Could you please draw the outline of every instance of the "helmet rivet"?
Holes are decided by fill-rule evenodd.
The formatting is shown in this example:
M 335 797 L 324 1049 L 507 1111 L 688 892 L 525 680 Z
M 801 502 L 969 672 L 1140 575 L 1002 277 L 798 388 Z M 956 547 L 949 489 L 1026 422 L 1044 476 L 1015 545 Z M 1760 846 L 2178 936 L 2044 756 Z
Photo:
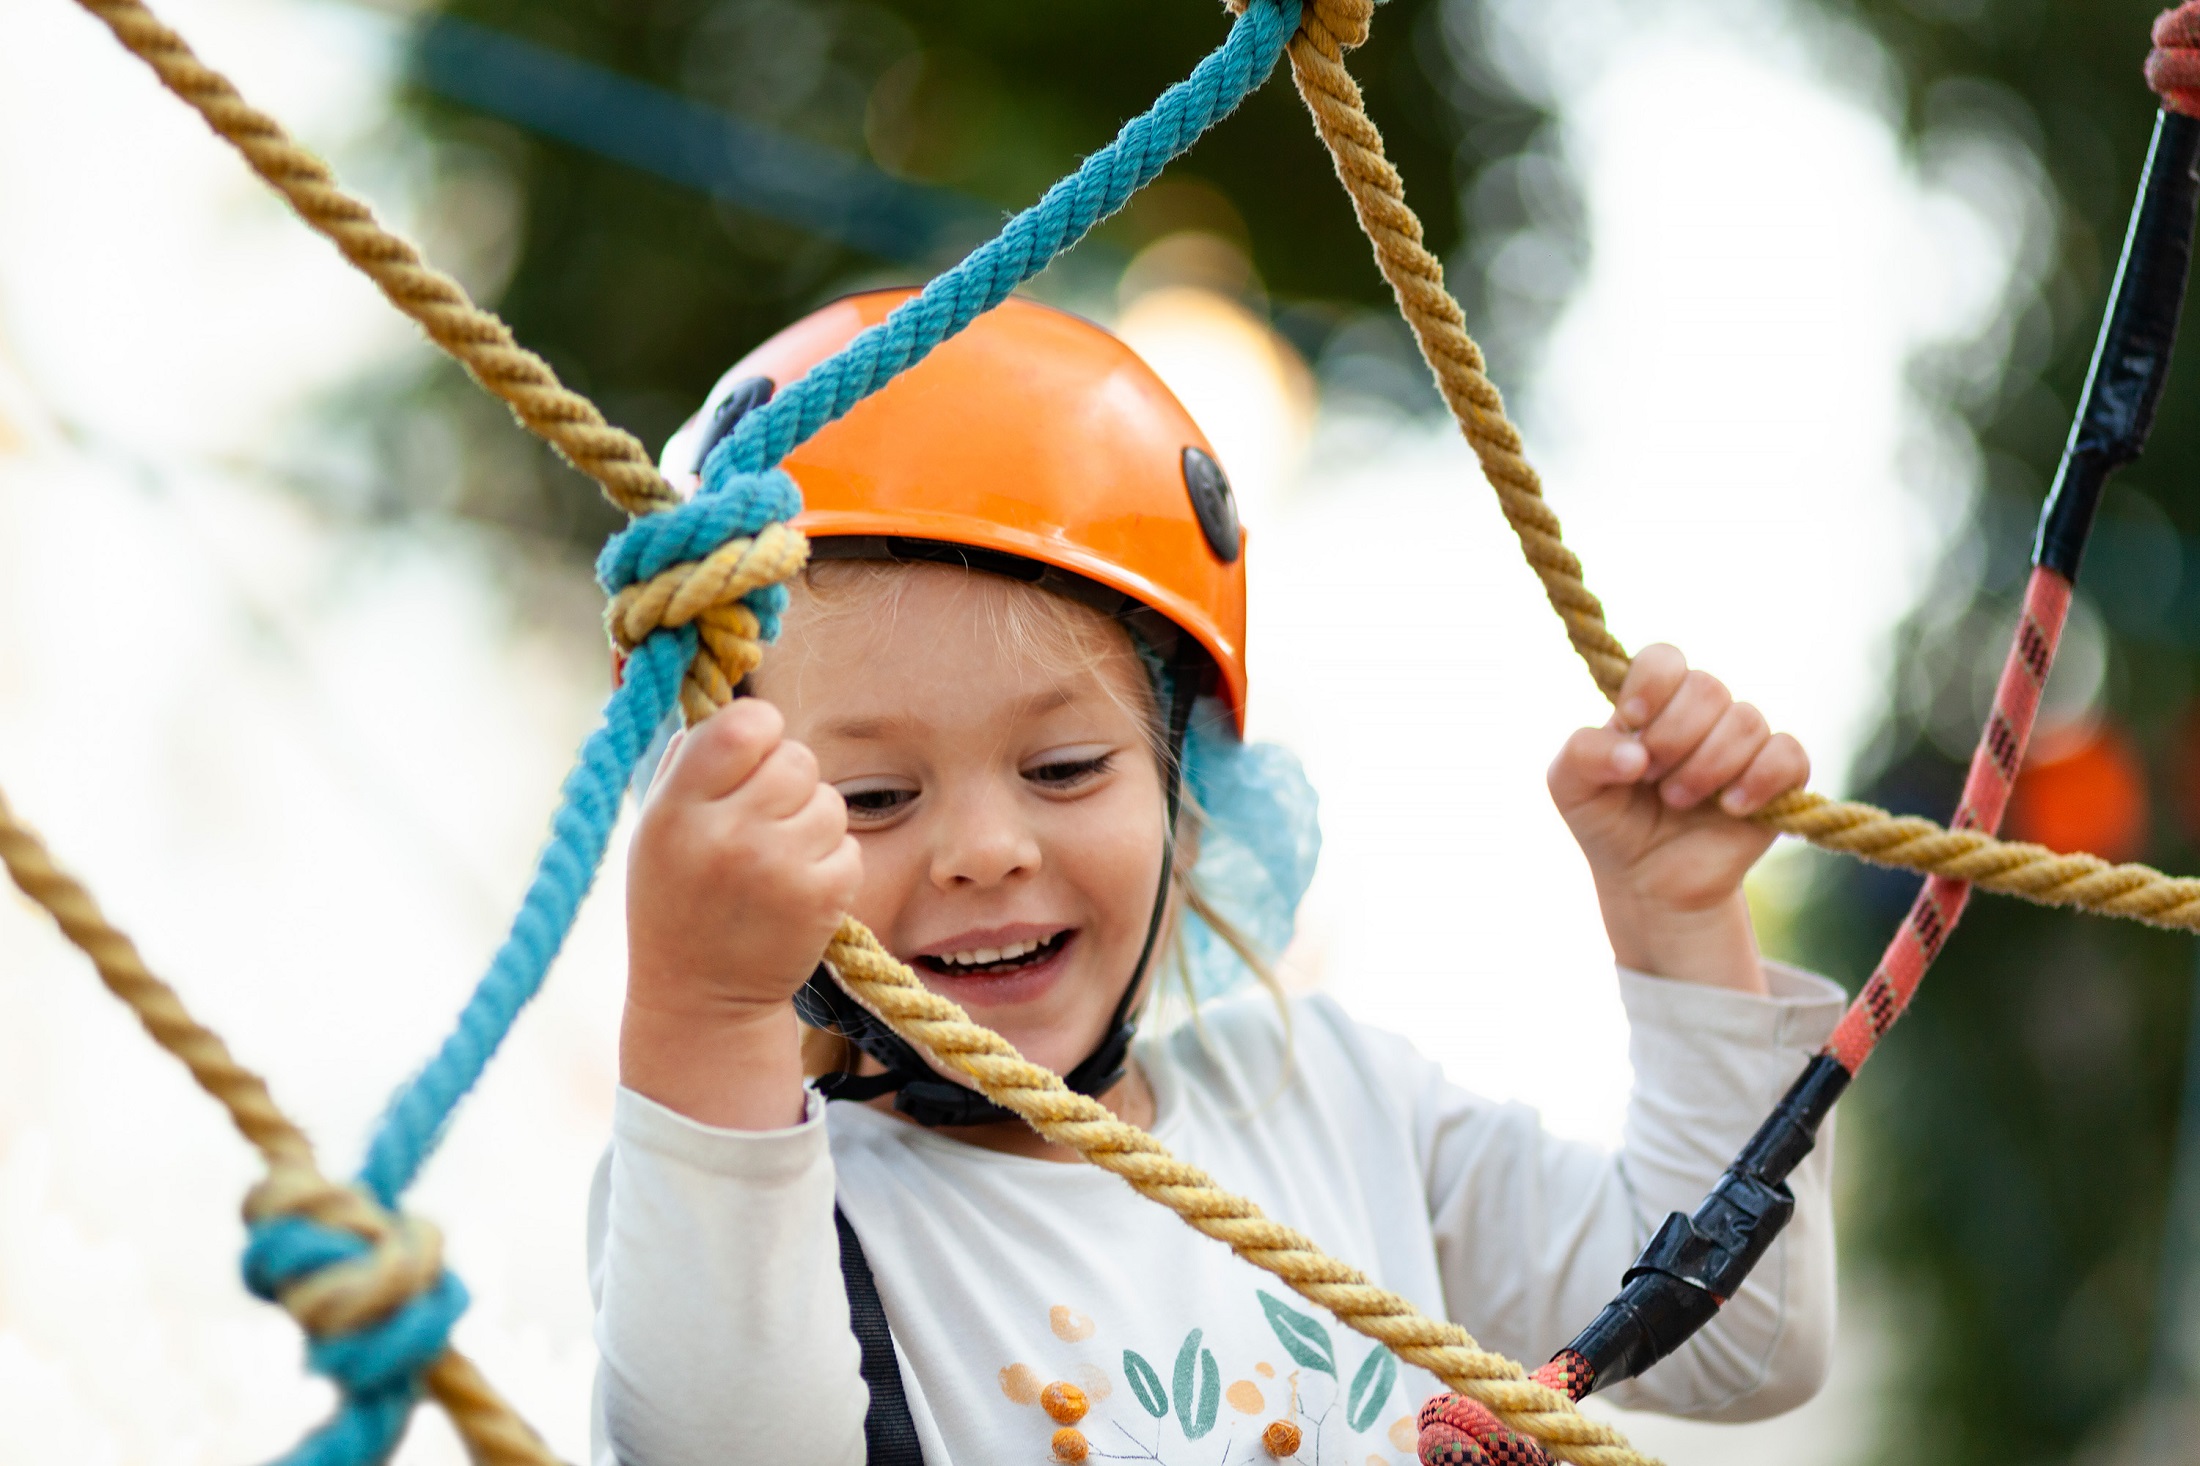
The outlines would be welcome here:
M 1209 546 L 1220 561 L 1226 564 L 1234 563 L 1241 553 L 1241 530 L 1234 496 L 1222 468 L 1210 454 L 1195 446 L 1187 446 L 1182 453 L 1183 474 L 1194 512 Z
M 738 426 L 739 422 L 751 411 L 769 401 L 775 391 L 775 384 L 768 376 L 751 376 L 738 381 L 713 410 L 707 427 L 701 438 L 691 471 L 700 473 L 711 450 Z

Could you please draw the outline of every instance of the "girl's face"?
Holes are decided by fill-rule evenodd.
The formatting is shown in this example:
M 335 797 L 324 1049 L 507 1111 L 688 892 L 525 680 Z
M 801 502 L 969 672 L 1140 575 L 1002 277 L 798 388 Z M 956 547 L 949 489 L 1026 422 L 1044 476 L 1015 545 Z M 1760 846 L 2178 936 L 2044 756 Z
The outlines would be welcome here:
M 823 594 L 797 584 L 785 635 L 753 679 L 754 691 L 776 705 L 844 798 L 863 853 L 864 881 L 853 913 L 936 991 L 1058 1073 L 1093 1051 L 1139 959 L 1161 874 L 1165 795 L 1148 731 L 1153 696 L 1127 634 L 1101 617 L 1027 586 L 950 566 L 825 566 Z

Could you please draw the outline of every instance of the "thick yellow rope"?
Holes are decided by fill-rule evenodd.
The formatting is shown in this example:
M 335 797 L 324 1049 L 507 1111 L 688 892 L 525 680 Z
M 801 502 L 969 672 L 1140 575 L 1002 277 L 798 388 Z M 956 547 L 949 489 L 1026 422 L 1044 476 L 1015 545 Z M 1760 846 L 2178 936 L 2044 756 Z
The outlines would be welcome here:
M 1444 286 L 1441 262 L 1424 247 L 1422 230 L 1341 53 L 1365 38 L 1369 0 L 1326 0 L 1310 4 L 1288 51 L 1296 84 L 1421 351 L 1575 648 L 1606 698 L 1616 700 L 1631 659 L 1606 625 L 1601 603 L 1584 582 L 1580 560 L 1563 544 L 1559 520 L 1546 501 L 1478 347 L 1465 330 L 1463 309 Z M 2064 854 L 1975 832 L 1951 831 L 1926 818 L 1895 815 L 1869 804 L 1798 791 L 1753 816 L 1777 831 L 1882 865 L 1965 879 L 1986 890 L 2180 930 L 2200 930 L 2200 880 L 2173 877 L 2141 864 L 2113 865 L 2089 854 Z
M 1519 1364 L 1480 1349 L 1462 1328 L 1430 1319 L 1172 1156 L 1155 1139 L 1120 1121 L 938 996 L 851 918 L 827 953 L 851 992 L 941 1066 L 964 1074 L 985 1094 L 1336 1315 L 1581 1466 L 1651 1466 L 1615 1430 L 1582 1417 L 1564 1394 L 1532 1382 Z M 135 0 L 79 0 L 245 155 L 247 161 L 527 426 L 557 447 L 633 514 L 676 502 L 641 448 L 513 341 L 508 330 L 336 185 L 324 164 L 289 139 Z M 1365 37 L 1372 0 L 1314 0 L 1290 49 L 1294 74 L 1410 324 L 1570 638 L 1609 697 L 1615 695 L 1629 663 L 1569 549 L 1440 274 L 1340 54 Z M 2169 879 L 2136 867 L 2109 868 L 1976 836 L 1953 835 L 1930 823 L 1801 794 L 1761 816 L 1780 828 L 1890 864 L 1956 870 L 1992 889 L 2180 924 L 2196 897 L 2162 900 L 2149 891 Z M 793 574 L 803 561 L 799 534 L 770 531 L 620 594 L 608 615 L 615 641 L 630 648 L 658 626 L 700 623 L 705 649 L 681 694 L 691 721 L 723 704 L 760 656 L 753 618 L 735 603 L 742 593 Z M 346 1189 L 304 1178 L 278 1187 L 273 1173 L 256 1197 L 264 1208 L 323 1206 L 344 1225 L 376 1228 L 380 1280 L 352 1291 L 379 1299 L 423 1275 L 432 1247 L 415 1228 L 349 1214 Z M 430 1378 L 454 1418 L 489 1393 L 455 1353 Z M 159 993 L 181 1014 L 171 992 L 108 979 L 161 1039 Z M 225 1085 L 241 1074 L 212 1035 L 192 1023 L 194 1042 L 172 1052 L 220 1052 Z M 295 1306 L 324 1323 L 333 1308 L 316 1291 Z M 535 1438 L 505 1410 L 513 1447 Z
M 1524 456 L 1522 436 L 1506 416 L 1501 394 L 1486 374 L 1483 353 L 1466 331 L 1463 310 L 1445 287 L 1441 262 L 1424 246 L 1422 225 L 1405 201 L 1402 180 L 1385 155 L 1381 134 L 1368 116 L 1361 93 L 1342 62 L 1342 52 L 1366 39 L 1372 0 L 1328 0 L 1305 6 L 1300 29 L 1288 47 L 1293 76 L 1389 284 L 1449 407 L 1480 464 L 1569 638 L 1608 698 L 1616 699 L 1631 659 L 1607 627 L 1601 602 L 1586 586 L 1580 561 L 1563 541 L 1559 520 L 1544 498 L 1540 478 Z
M 269 1172 L 246 1200 L 248 1221 L 300 1215 L 351 1232 L 373 1244 L 373 1251 L 352 1263 L 330 1268 L 283 1291 L 280 1302 L 316 1337 L 351 1332 L 380 1320 L 435 1282 L 441 1271 L 441 1240 L 431 1225 L 414 1218 L 394 1216 L 359 1191 L 327 1180 L 318 1169 L 309 1140 L 277 1105 L 261 1077 L 237 1062 L 219 1037 L 192 1018 L 175 991 L 151 972 L 132 941 L 110 923 L 86 889 L 55 862 L 46 846 L 0 795 L 0 862 L 27 896 L 50 913 L 65 935 L 89 957 L 105 986 L 129 1007 L 155 1042 L 183 1063 L 196 1083 L 222 1106 L 236 1128 L 264 1159 Z M 425 1376 L 428 1389 L 448 1413 L 478 1466 L 554 1466 L 556 1458 L 461 1354 L 448 1348 Z
M 341 188 L 324 162 L 290 137 L 275 120 L 247 104 L 226 77 L 202 64 L 182 39 L 135 0 L 77 0 L 106 23 L 124 46 L 147 63 L 172 92 L 195 109 L 217 133 L 236 147 L 260 176 L 284 196 L 308 225 L 332 241 L 350 262 L 369 277 L 395 307 L 413 320 L 525 425 L 602 486 L 611 501 L 631 514 L 669 507 L 679 501 L 641 443 L 625 430 L 610 425 L 588 399 L 563 387 L 546 361 L 518 345 L 501 319 L 475 305 L 457 281 L 426 264 L 412 244 L 381 226 L 369 205 Z
M 1134 1189 L 1331 1313 L 1340 1321 L 1487 1406 L 1515 1429 L 1538 1438 L 1554 1457 L 1586 1466 L 1656 1466 L 1612 1427 L 1582 1416 L 1568 1396 L 1531 1380 L 1522 1365 L 1484 1349 L 1459 1325 L 1429 1318 L 1404 1298 L 1372 1285 L 1362 1272 L 1325 1254 L 1309 1237 L 1266 1217 L 1255 1204 L 1215 1184 L 1204 1172 L 1176 1158 L 1155 1137 L 1119 1119 L 1101 1102 L 1069 1090 L 1057 1074 L 1024 1059 L 1006 1039 L 971 1020 L 957 1005 L 925 988 L 916 974 L 886 951 L 868 930 L 850 918 L 825 954 L 845 988 L 944 1072 L 961 1072 L 985 1096 L 1022 1117 L 1042 1135 L 1128 1182 Z

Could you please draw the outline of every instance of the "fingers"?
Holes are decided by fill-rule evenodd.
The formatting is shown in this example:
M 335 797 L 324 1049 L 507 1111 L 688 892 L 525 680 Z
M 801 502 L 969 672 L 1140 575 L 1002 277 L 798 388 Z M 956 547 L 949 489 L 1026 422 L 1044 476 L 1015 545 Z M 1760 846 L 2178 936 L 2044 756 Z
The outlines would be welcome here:
M 1635 655 L 1615 705 L 1614 721 L 1622 728 L 1638 730 L 1647 727 L 1664 708 L 1685 679 L 1688 669 L 1685 659 L 1678 649 L 1668 644 L 1658 643 L 1643 648 Z
M 759 698 L 739 698 L 687 730 L 666 753 L 665 769 L 658 782 L 665 798 L 706 800 L 724 797 L 742 785 L 779 743 L 784 733 L 784 719 L 776 708 Z
M 836 850 L 848 835 L 845 801 L 837 790 L 828 785 L 814 783 L 811 798 L 796 812 L 781 822 L 792 853 L 801 858 L 822 860 Z
M 696 801 L 737 800 L 745 816 L 764 819 L 789 819 L 805 809 L 821 786 L 818 761 L 806 745 L 784 738 L 785 721 L 777 709 L 762 700 L 745 698 L 729 704 L 689 730 L 667 753 L 665 773 L 659 781 L 663 797 Z
M 1659 782 L 1681 765 L 1704 741 L 1732 705 L 1732 694 L 1716 679 L 1703 671 L 1685 671 L 1672 693 L 1640 733 L 1649 760 L 1644 779 Z
M 819 766 L 814 755 L 806 745 L 790 740 L 780 742 L 743 782 L 732 800 L 750 817 L 783 820 L 794 817 L 807 806 L 821 787 Z
M 819 884 L 819 889 L 829 897 L 832 905 L 843 915 L 854 905 L 862 885 L 862 860 L 860 844 L 852 834 L 843 834 L 837 846 L 814 867 L 814 875 Z
M 1729 703 L 1676 767 L 1661 781 L 1660 794 L 1668 805 L 1677 809 L 1691 808 L 1741 776 L 1770 738 L 1770 729 L 1762 713 L 1749 703 Z
M 1809 759 L 1794 737 L 1772 733 L 1762 713 L 1752 705 L 1735 702 L 1727 687 L 1705 672 L 1690 669 L 1678 649 L 1662 644 L 1647 647 L 1637 656 L 1623 685 L 1612 720 L 1604 729 L 1582 730 L 1571 738 L 1550 770 L 1551 791 L 1564 809 L 1614 785 L 1639 782 L 1657 785 L 1663 803 L 1676 810 L 1690 809 L 1715 796 L 1728 814 L 1749 815 L 1809 780 Z M 1639 756 L 1625 752 L 1629 743 L 1640 744 Z
M 1608 726 L 1601 728 L 1584 728 L 1571 735 L 1548 770 L 1547 779 L 1551 795 L 1561 811 L 1579 806 L 1614 785 L 1632 785 L 1641 779 L 1649 761 L 1640 739 L 1628 731 Z
M 1720 804 L 1727 813 L 1738 816 L 1752 815 L 1778 797 L 1806 785 L 1810 775 L 1810 763 L 1807 753 L 1793 736 L 1783 733 L 1769 739 L 1739 778 L 1732 783 L 1721 797 Z

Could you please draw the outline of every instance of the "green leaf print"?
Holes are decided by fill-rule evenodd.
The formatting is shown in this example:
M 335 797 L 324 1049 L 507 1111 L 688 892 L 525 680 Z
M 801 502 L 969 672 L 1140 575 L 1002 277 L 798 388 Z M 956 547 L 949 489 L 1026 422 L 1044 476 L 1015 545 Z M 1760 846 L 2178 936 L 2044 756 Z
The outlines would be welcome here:
M 1273 1329 L 1286 1352 L 1302 1366 L 1337 1377 L 1334 1349 L 1328 1332 L 1317 1320 L 1283 1303 L 1264 1291 L 1256 1290 L 1262 1306 Z
M 1220 1400 L 1220 1370 L 1212 1353 L 1200 1347 L 1204 1331 L 1195 1327 L 1185 1338 L 1175 1362 L 1174 1385 L 1177 1418 L 1187 1440 L 1198 1440 L 1214 1428 Z M 1194 1404 L 1195 1370 L 1197 1375 L 1196 1410 Z
M 1141 1355 L 1131 1350 L 1125 1350 L 1123 1356 L 1124 1373 L 1140 1405 L 1152 1416 L 1158 1419 L 1166 1416 L 1169 1410 L 1167 1398 L 1157 1372 Z
M 1371 1353 L 1355 1375 L 1349 1388 L 1347 1407 L 1347 1423 L 1354 1433 L 1365 1432 L 1374 1424 L 1390 1394 L 1397 1375 L 1396 1359 L 1387 1348 L 1379 1347 Z

